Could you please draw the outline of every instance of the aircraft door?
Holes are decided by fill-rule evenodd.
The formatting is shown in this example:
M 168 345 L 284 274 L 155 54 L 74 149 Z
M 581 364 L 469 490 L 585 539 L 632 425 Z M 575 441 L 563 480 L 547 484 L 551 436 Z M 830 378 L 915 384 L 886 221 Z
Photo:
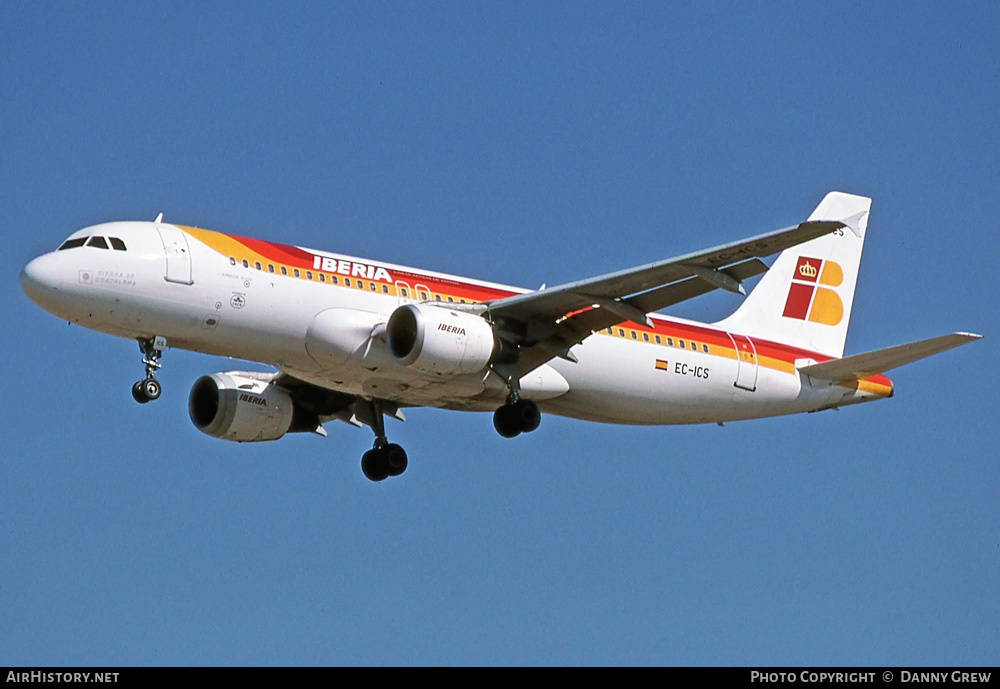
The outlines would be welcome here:
M 161 239 L 166 257 L 165 279 L 169 282 L 189 285 L 193 284 L 190 252 L 185 233 L 175 226 L 162 224 L 158 222 L 156 228 Z
M 755 391 L 758 371 L 758 365 L 756 349 L 751 339 L 746 336 L 729 333 L 730 338 L 735 348 L 738 365 L 735 386 L 751 392 Z
M 397 280 L 395 284 L 398 302 L 401 305 L 411 303 L 413 300 L 413 294 L 409 284 L 405 281 Z

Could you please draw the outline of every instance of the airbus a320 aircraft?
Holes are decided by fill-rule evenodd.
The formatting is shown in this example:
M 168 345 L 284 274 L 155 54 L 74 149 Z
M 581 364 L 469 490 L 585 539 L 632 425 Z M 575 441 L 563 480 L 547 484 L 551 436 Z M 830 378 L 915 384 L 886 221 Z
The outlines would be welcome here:
M 384 416 L 402 418 L 403 407 L 426 406 L 472 411 L 492 411 L 495 430 L 506 438 L 537 429 L 541 412 L 616 424 L 685 424 L 729 421 L 828 409 L 892 396 L 893 388 L 884 371 L 980 338 L 972 333 L 957 333 L 853 356 L 843 355 L 871 199 L 832 191 L 805 223 L 704 251 L 554 287 L 533 291 L 162 222 L 112 222 L 78 230 L 54 251 L 32 260 L 22 271 L 20 285 L 33 302 L 57 316 L 92 329 L 139 341 L 146 375 L 133 386 L 132 395 L 142 404 L 161 396 L 155 374 L 166 346 L 261 362 L 277 368 L 275 373 L 230 371 L 201 377 L 189 393 L 189 414 L 196 428 L 213 437 L 239 442 L 275 440 L 290 432 L 326 433 L 322 424 L 334 419 L 373 429 L 376 441 L 360 462 L 365 476 L 378 482 L 407 468 L 406 451 L 386 438 Z M 764 274 L 733 315 L 711 325 L 653 313 L 718 288 L 745 294 L 742 281 Z M 759 259 L 781 252 L 770 269 Z

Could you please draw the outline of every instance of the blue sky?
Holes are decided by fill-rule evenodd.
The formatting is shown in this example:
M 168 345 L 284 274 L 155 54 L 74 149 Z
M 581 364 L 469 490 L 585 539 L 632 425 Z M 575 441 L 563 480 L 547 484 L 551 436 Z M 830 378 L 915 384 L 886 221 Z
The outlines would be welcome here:
M 1000 155 L 1000 10 L 990 3 L 385 3 L 42 3 L 11 0 L 0 9 L 0 206 L 5 332 L 0 341 L 6 407 L 0 475 L 0 663 L 21 665 L 274 664 L 518 664 L 995 665 L 1000 641 L 1000 472 L 996 424 Z M 142 369 L 136 344 L 67 325 L 33 306 L 16 286 L 21 266 L 80 227 L 107 220 L 165 218 L 171 221 L 528 287 L 556 284 L 693 251 L 799 222 L 833 188 L 875 198 L 847 347 L 851 354 L 961 329 L 984 333 L 987 339 L 894 372 L 895 399 L 841 411 L 715 426 L 631 428 L 545 417 L 538 432 L 508 442 L 494 434 L 490 416 L 417 409 L 388 431 L 411 455 L 406 476 L 373 486 L 358 469 L 371 433 L 334 423 L 329 438 L 295 436 L 257 445 L 230 444 L 201 435 L 187 420 L 186 392 L 198 376 L 243 364 L 170 349 L 163 358 L 163 397 L 154 405 L 136 406 L 128 391 Z M 733 295 L 712 295 L 671 312 L 710 321 L 737 305 Z

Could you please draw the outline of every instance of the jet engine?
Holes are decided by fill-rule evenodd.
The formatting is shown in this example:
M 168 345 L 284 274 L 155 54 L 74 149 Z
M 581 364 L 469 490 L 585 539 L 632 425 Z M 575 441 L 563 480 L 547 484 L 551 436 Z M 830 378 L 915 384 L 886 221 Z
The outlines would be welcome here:
M 484 370 L 502 346 L 493 331 L 492 326 L 481 316 L 426 304 L 408 304 L 398 308 L 391 314 L 386 327 L 386 343 L 391 354 L 400 363 L 420 371 L 444 375 L 454 375 L 474 373 Z
M 204 375 L 195 382 L 189 395 L 189 415 L 196 428 L 210 436 L 236 442 L 250 442 L 275 440 L 290 432 L 315 430 L 319 424 L 318 416 L 297 408 L 289 392 L 264 380 L 260 380 L 235 372 Z

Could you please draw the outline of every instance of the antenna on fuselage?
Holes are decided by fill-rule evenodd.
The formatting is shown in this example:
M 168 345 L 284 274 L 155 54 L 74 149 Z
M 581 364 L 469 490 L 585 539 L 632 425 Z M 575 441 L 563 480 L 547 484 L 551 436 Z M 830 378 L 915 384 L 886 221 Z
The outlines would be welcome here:
M 157 224 L 161 223 L 163 217 L 163 213 L 161 211 L 153 222 Z

